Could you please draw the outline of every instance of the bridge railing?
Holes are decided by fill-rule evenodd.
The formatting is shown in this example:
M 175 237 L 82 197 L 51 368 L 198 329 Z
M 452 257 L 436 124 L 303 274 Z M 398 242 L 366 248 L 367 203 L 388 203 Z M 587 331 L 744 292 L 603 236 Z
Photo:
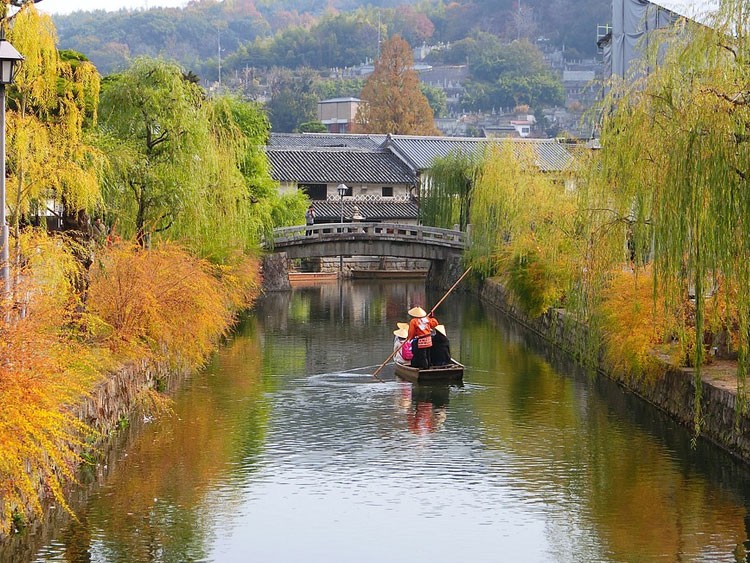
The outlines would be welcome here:
M 418 241 L 423 243 L 462 248 L 467 246 L 468 238 L 466 233 L 461 231 L 427 226 L 395 223 L 367 222 L 355 223 L 327 223 L 279 228 L 273 231 L 273 248 L 293 244 L 303 244 L 320 240 L 329 240 L 339 238 L 352 238 L 385 239 L 397 241 Z

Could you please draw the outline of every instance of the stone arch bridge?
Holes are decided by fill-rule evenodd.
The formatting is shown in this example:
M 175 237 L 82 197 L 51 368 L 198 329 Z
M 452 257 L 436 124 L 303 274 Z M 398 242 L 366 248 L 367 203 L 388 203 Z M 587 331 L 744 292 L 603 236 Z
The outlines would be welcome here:
M 431 265 L 427 280 L 441 287 L 457 276 L 451 271 L 460 269 L 460 259 L 468 244 L 468 235 L 463 231 L 416 225 L 374 222 L 352 222 L 348 223 L 330 223 L 274 229 L 272 244 L 266 244 L 266 251 L 271 254 L 284 253 L 288 259 L 322 257 L 357 256 L 372 256 L 430 260 Z

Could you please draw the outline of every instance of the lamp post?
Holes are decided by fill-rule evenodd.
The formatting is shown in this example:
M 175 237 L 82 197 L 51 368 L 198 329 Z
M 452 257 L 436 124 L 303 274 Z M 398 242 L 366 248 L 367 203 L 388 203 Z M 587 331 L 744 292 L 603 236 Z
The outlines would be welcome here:
M 0 240 L 0 276 L 3 282 L 3 298 L 7 298 L 10 292 L 9 259 L 9 232 L 6 214 L 6 189 L 5 174 L 6 157 L 5 142 L 6 138 L 5 113 L 5 95 L 6 85 L 11 84 L 23 58 L 17 50 L 5 39 L 4 34 L 0 34 L 0 161 L 2 165 L 0 172 L 0 225 L 1 229 Z
M 337 186 L 337 190 L 339 195 L 340 201 L 340 222 L 342 225 L 340 232 L 343 232 L 344 214 L 343 199 L 344 195 L 348 192 L 348 187 L 342 183 Z M 339 255 L 339 277 L 341 278 L 343 275 L 343 255 Z

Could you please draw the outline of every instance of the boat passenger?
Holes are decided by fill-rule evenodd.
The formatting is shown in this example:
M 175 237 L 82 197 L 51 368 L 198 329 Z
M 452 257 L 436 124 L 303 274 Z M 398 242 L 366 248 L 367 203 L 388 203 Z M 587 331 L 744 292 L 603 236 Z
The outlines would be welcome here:
M 394 361 L 403 365 L 408 365 L 412 359 L 411 344 L 407 339 L 408 333 L 407 329 L 399 327 L 397 330 L 393 331 L 394 336 L 394 348 L 395 352 L 394 357 Z
M 411 367 L 425 368 L 429 368 L 429 350 L 432 345 L 432 341 L 431 332 L 439 323 L 430 312 L 429 316 L 420 306 L 415 306 L 407 312 L 412 317 L 409 324 L 408 337 L 412 344 L 412 351 L 413 357 L 411 361 Z
M 432 336 L 432 346 L 430 349 L 430 363 L 434 366 L 441 366 L 453 364 L 449 346 L 449 342 L 444 325 L 440 324 L 435 327 L 435 330 Z

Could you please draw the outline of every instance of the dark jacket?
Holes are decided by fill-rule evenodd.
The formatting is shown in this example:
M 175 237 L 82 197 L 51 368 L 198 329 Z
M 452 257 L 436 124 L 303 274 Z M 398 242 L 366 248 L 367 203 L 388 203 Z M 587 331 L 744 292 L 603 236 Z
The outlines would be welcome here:
M 450 351 L 448 338 L 439 331 L 434 331 L 432 338 L 432 346 L 430 349 L 430 363 L 435 366 L 446 365 L 453 363 Z

